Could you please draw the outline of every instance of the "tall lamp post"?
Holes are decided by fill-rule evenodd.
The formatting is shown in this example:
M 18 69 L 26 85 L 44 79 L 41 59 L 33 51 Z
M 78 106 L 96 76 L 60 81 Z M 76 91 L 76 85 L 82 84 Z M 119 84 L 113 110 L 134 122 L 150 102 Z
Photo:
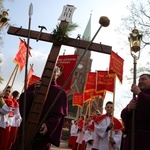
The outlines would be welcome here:
M 139 34 L 138 30 L 134 28 L 132 31 L 133 32 L 129 34 L 130 50 L 131 55 L 133 58 L 133 83 L 137 84 L 136 83 L 136 70 L 137 60 L 139 59 L 140 55 L 140 47 L 142 38 L 142 34 Z M 132 113 L 132 120 L 131 135 L 131 150 L 135 150 L 135 110 L 133 110 Z M 133 99 L 136 99 L 136 95 L 134 93 L 133 95 Z

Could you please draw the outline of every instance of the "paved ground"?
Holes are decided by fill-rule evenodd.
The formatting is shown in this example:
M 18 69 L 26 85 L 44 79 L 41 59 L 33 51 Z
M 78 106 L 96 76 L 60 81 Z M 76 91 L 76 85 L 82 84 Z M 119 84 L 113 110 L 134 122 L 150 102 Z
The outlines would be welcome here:
M 53 146 L 52 145 L 51 150 L 71 150 L 68 146 L 68 141 L 66 141 L 62 140 L 60 144 L 60 147 L 57 147 Z

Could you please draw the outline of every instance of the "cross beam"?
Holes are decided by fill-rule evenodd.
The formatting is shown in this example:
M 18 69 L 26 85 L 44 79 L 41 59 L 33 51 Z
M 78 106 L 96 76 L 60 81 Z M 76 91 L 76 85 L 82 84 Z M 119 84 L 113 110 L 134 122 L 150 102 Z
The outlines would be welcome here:
M 59 44 L 62 44 L 67 46 L 80 48 L 84 50 L 85 48 L 86 50 L 88 43 L 89 45 L 89 41 L 81 40 L 77 44 L 77 39 L 69 38 L 62 42 L 64 43 L 60 42 L 56 42 Z M 88 50 L 96 52 L 98 52 L 106 54 L 111 54 L 112 48 L 113 47 L 97 43 L 92 43 Z M 28 30 L 26 29 L 15 27 L 10 26 L 10 27 L 7 33 L 10 34 L 18 36 L 27 37 L 28 37 Z M 43 32 L 40 37 L 39 40 L 47 42 L 51 42 L 54 43 L 53 34 L 43 33 L 45 32 Z M 31 39 L 35 39 L 35 41 L 40 33 L 38 31 L 30 30 L 30 37 Z

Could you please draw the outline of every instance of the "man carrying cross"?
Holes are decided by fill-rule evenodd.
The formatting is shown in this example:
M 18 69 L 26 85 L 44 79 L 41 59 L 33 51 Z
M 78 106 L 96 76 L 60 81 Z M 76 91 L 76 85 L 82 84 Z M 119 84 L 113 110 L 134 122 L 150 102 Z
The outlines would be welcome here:
M 51 110 L 51 112 L 48 116 L 47 118 L 42 125 L 37 135 L 34 139 L 33 145 L 32 146 L 32 150 L 38 150 L 36 149 L 43 150 L 49 150 L 51 145 L 52 144 L 56 146 L 59 146 L 62 133 L 62 130 L 64 119 L 68 112 L 68 106 L 67 99 L 65 91 L 63 91 L 59 98 Z M 44 116 L 47 112 L 49 108 L 52 104 L 56 96 L 59 92 L 61 88 L 61 87 L 56 84 L 56 80 L 58 69 L 59 68 L 55 68 L 54 73 L 54 75 L 51 84 L 48 94 L 47 98 L 44 105 L 40 119 L 40 122 Z M 27 101 L 26 108 L 27 116 L 25 117 L 28 117 L 34 97 L 36 89 L 40 87 L 41 83 L 39 80 L 36 84 L 32 85 L 31 86 L 27 91 Z M 20 110 L 21 116 L 23 113 L 23 107 L 24 93 L 22 93 L 19 99 Z M 20 127 L 19 132 L 19 133 L 17 141 L 19 143 L 18 139 L 19 140 L 21 140 L 22 135 L 22 131 Z M 19 149 L 19 146 L 15 145 L 16 149 Z

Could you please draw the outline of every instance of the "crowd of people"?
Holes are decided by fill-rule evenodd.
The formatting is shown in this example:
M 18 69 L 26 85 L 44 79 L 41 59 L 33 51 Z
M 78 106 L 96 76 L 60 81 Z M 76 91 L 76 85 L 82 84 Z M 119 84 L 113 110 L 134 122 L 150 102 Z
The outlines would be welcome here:
M 16 140 L 18 127 L 20 126 L 22 119 L 20 114 L 18 101 L 17 101 L 19 97 L 19 92 L 17 91 L 13 91 L 12 93 L 12 89 L 11 86 L 8 86 L 0 95 L 0 149 L 3 150 L 10 150 L 15 141 Z
M 146 150 L 150 149 L 150 144 L 149 140 L 150 136 L 150 117 L 149 113 L 150 99 L 150 74 L 142 74 L 139 79 L 138 85 L 132 83 L 131 90 L 136 99 L 132 99 L 129 103 L 121 112 L 121 121 L 113 116 L 114 106 L 113 101 L 108 101 L 105 106 L 106 114 L 101 114 L 99 110 L 93 111 L 91 115 L 86 117 L 82 115 L 76 120 L 72 122 L 70 133 L 70 137 L 68 145 L 73 150 L 132 150 L 132 144 L 134 144 L 134 150 Z M 0 95 L 0 150 L 20 150 L 16 144 L 18 144 L 22 138 L 21 124 L 22 120 L 22 112 L 24 92 L 19 96 L 19 91 L 12 91 L 12 87 L 8 86 L 4 90 Z M 51 144 L 59 147 L 61 138 L 64 119 L 68 112 L 67 96 L 64 90 L 55 104 L 47 118 L 44 121 L 38 133 L 35 137 L 33 145 L 31 150 L 50 150 Z M 52 103 L 56 96 L 60 91 L 61 87 L 56 84 L 56 77 L 57 71 L 54 71 L 54 75 L 46 101 L 43 108 L 42 113 L 40 120 L 42 119 Z M 27 101 L 26 116 L 28 116 L 30 111 L 33 100 L 35 95 L 35 90 L 40 86 L 41 82 L 40 81 L 30 87 L 27 91 Z M 134 118 L 135 124 L 134 130 L 135 134 L 134 139 L 134 143 L 132 143 L 132 132 L 133 111 L 135 114 Z
M 113 110 L 113 102 L 109 101 L 108 101 L 105 106 L 106 114 L 101 114 L 99 110 L 97 110 L 93 111 L 91 116 L 84 118 L 83 114 L 79 117 L 78 121 L 73 122 L 70 132 L 71 134 L 69 141 L 69 145 L 72 149 L 73 150 L 109 150 L 111 146 L 113 148 L 111 149 L 120 150 L 121 145 L 122 135 L 124 128 L 124 127 L 121 121 L 116 118 L 112 116 Z

